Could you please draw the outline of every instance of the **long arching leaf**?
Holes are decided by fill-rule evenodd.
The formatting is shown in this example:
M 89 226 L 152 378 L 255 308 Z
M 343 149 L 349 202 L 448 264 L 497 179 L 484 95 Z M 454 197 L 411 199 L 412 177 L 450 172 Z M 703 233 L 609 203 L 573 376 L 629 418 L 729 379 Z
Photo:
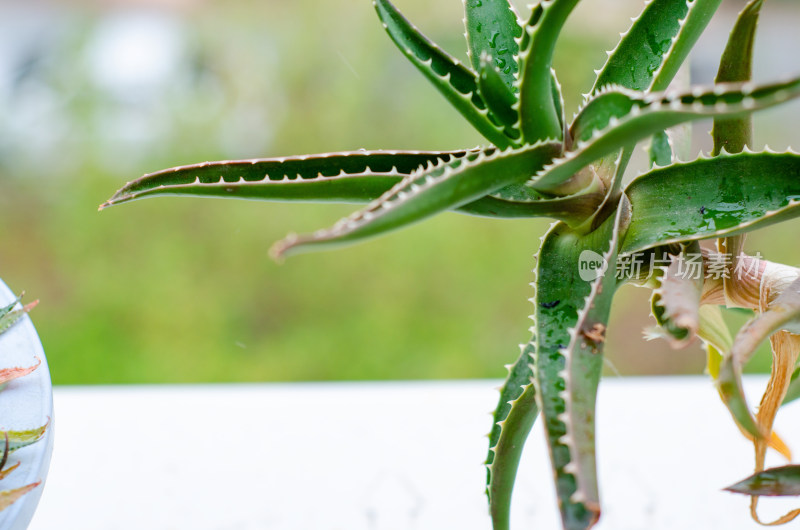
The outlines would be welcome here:
M 603 68 L 597 72 L 596 82 L 587 97 L 593 96 L 602 89 L 613 85 L 646 92 L 664 90 L 669 86 L 691 49 L 719 6 L 721 0 L 653 0 L 646 3 L 644 10 L 633 22 L 632 26 L 624 33 L 615 49 L 608 53 L 609 57 Z M 606 155 L 597 165 L 601 178 L 608 182 L 614 196 L 621 185 L 623 176 L 636 142 L 632 142 L 622 146 L 622 152 L 616 151 Z
M 745 152 L 737 155 L 727 155 L 659 168 L 637 178 L 627 187 L 626 192 L 631 200 L 634 216 L 621 251 L 626 254 L 665 244 L 719 237 L 746 232 L 784 220 L 800 216 L 800 154 L 757 153 Z
M 740 12 L 722 56 L 715 83 L 745 82 L 750 80 L 752 76 L 753 49 L 756 28 L 763 0 L 753 0 Z M 729 153 L 739 153 L 747 147 L 752 147 L 752 119 L 750 115 L 734 118 L 715 118 L 712 129 L 712 137 L 714 142 L 713 155 L 719 154 L 723 149 Z
M 591 95 L 608 85 L 617 85 L 636 90 L 665 90 L 720 4 L 722 0 L 653 0 L 648 3 L 629 29 L 624 33 L 615 49 L 610 52 L 607 62 L 599 71 Z
M 520 458 L 526 440 L 538 414 L 535 388 L 531 381 L 533 376 L 534 350 L 533 344 L 522 345 L 522 350 L 519 358 L 514 365 L 508 366 L 509 374 L 500 392 L 500 398 L 493 416 L 494 421 L 489 436 L 489 451 L 486 462 L 487 470 L 487 493 L 492 521 L 494 530 L 508 530 L 510 525 L 510 504 Z
M 209 197 L 275 201 L 308 202 L 365 203 L 375 200 L 425 164 L 448 162 L 478 151 L 464 151 L 446 152 L 359 151 L 269 159 L 212 162 L 172 168 L 147 175 L 126 185 L 99 208 L 146 198 L 164 196 Z M 518 185 L 502 189 L 456 208 L 459 213 L 496 218 L 516 218 L 547 217 L 564 221 L 573 226 L 581 223 L 593 213 L 602 201 L 602 189 L 585 189 L 578 195 L 547 199 L 526 186 Z M 4 317 L 0 316 L 0 328 Z
M 700 305 L 705 275 L 701 250 L 698 243 L 694 242 L 683 247 L 681 253 L 676 256 L 671 256 L 671 262 L 664 269 L 658 280 L 658 287 L 654 289 L 651 301 L 651 311 L 662 331 L 664 337 L 673 348 L 682 348 L 692 340 L 700 328 Z
M 594 410 L 597 386 L 602 368 L 602 352 L 610 303 L 616 287 L 615 268 L 607 265 L 615 262 L 619 231 L 627 221 L 627 206 L 624 202 L 616 217 L 611 216 L 595 231 L 583 236 L 563 224 L 556 224 L 545 237 L 537 260 L 537 287 L 533 319 L 535 327 L 533 342 L 536 362 L 535 380 L 537 396 L 549 445 L 564 529 L 588 529 L 599 519 L 600 509 L 597 489 L 594 440 Z
M 458 111 L 488 140 L 498 147 L 506 148 L 515 144 L 503 133 L 502 129 L 493 123 L 489 116 L 487 107 L 477 90 L 477 79 L 475 74 L 424 36 L 387 0 L 374 0 L 374 6 L 388 34 L 402 52 Z
M 347 218 L 342 219 L 332 227 L 307 236 L 291 236 L 273 247 L 273 255 L 277 257 L 300 250 L 309 250 L 362 240 L 412 223 L 445 210 L 457 208 L 494 192 L 510 184 L 523 182 L 532 172 L 541 167 L 560 151 L 560 144 L 550 143 L 542 143 L 532 146 L 489 154 L 475 154 L 419 172 L 405 179 L 373 203 Z
M 495 65 L 491 55 L 485 54 L 480 57 L 478 68 L 478 86 L 479 92 L 492 112 L 506 127 L 506 132 L 512 132 L 518 138 L 520 133 L 516 128 L 519 121 L 519 117 L 516 104 L 518 100 L 515 94 L 505 83 L 500 71 Z
M 416 151 L 359 151 L 261 159 L 211 162 L 175 167 L 149 174 L 128 183 L 111 197 L 101 208 L 141 198 L 165 195 L 204 196 L 272 200 L 328 201 L 337 202 L 363 202 L 375 199 L 404 177 L 427 165 L 450 161 L 476 151 L 465 150 L 436 152 Z
M 793 331 L 800 331 L 800 280 L 797 280 L 787 287 L 768 309 L 751 320 L 743 326 L 735 338 L 731 350 L 724 358 L 720 367 L 719 384 L 724 401 L 739 424 L 755 436 L 764 435 L 747 407 L 741 380 L 743 367 L 755 351 L 757 346 L 775 332 L 794 322 Z M 786 375 L 786 387 L 791 374 Z M 794 359 L 790 364 L 794 366 Z
M 589 164 L 623 146 L 633 144 L 669 127 L 705 117 L 722 116 L 733 116 L 774 106 L 800 95 L 800 78 L 785 82 L 756 86 L 748 84 L 740 85 L 719 85 L 707 90 L 697 88 L 689 93 L 661 93 L 644 95 L 621 88 L 609 89 L 598 94 L 582 110 L 572 124 L 573 136 L 576 140 L 574 150 L 566 152 L 562 157 L 546 167 L 529 182 L 530 186 L 542 191 L 557 193 L 573 193 L 586 184 L 572 177 Z
M 751 0 L 739 14 L 722 56 L 715 82 L 717 83 L 750 81 L 752 75 L 753 49 L 757 24 L 763 0 Z M 738 153 L 752 146 L 752 115 L 727 118 L 718 117 L 714 119 L 712 130 L 713 146 L 712 155 L 716 156 L 725 151 L 729 153 Z M 742 300 L 738 299 L 737 293 L 742 283 L 730 272 L 737 268 L 744 246 L 745 234 L 739 234 L 716 241 L 718 250 L 732 257 L 722 280 L 726 303 L 730 305 L 742 305 Z
M 523 36 L 523 47 L 520 52 L 520 60 L 522 67 L 519 86 L 520 92 L 519 111 L 523 138 L 527 144 L 547 139 L 561 139 L 563 133 L 560 120 L 552 94 L 552 60 L 556 42 L 565 21 L 579 0 L 546 0 L 536 6 L 531 22 L 524 27 L 527 37 Z

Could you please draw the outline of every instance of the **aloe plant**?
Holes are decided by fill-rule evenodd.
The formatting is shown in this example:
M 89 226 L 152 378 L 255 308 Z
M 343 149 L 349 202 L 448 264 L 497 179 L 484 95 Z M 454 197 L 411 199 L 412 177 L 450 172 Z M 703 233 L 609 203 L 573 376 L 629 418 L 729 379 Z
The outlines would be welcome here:
M 0 431 L 0 482 L 20 466 L 19 462 L 6 468 L 10 454 L 21 448 L 32 444 L 42 439 L 48 426 L 44 425 L 38 428 L 26 430 L 18 430 Z M 37 305 L 38 300 L 24 306 L 19 306 L 22 295 L 8 305 L 0 308 L 0 336 L 11 328 L 23 316 Z M 21 498 L 30 491 L 40 485 L 41 481 L 37 481 L 17 488 L 6 490 L 0 490 L 0 511 L 5 509 Z M 38 368 L 41 362 L 38 358 L 36 364 L 28 367 L 19 367 L 0 369 L 0 390 L 10 381 L 28 375 Z
M 465 18 L 469 65 L 462 64 L 423 35 L 387 0 L 373 1 L 386 32 L 400 50 L 487 141 L 484 147 L 449 151 L 359 151 L 197 164 L 158 171 L 126 184 L 99 208 L 147 197 L 174 195 L 286 201 L 324 201 L 366 203 L 362 208 L 332 226 L 307 235 L 291 235 L 273 247 L 273 257 L 350 244 L 397 229 L 445 211 L 496 218 L 549 217 L 556 221 L 542 238 L 535 265 L 532 337 L 510 368 L 490 428 L 486 489 L 494 529 L 508 529 L 511 496 L 522 448 L 536 417 L 541 416 L 548 443 L 563 526 L 568 529 L 591 528 L 601 514 L 595 457 L 594 418 L 609 312 L 614 293 L 622 284 L 633 283 L 653 289 L 652 309 L 658 325 L 651 333 L 681 348 L 699 336 L 708 351 L 709 369 L 732 416 L 756 448 L 756 472 L 762 472 L 767 446 L 788 454 L 785 444 L 771 431 L 774 415 L 781 403 L 800 394 L 796 368 L 800 322 L 800 271 L 744 254 L 744 233 L 800 216 L 800 154 L 752 150 L 751 113 L 800 96 L 800 78 L 762 84 L 751 83 L 752 46 L 762 0 L 752 0 L 739 15 L 723 55 L 715 85 L 681 90 L 670 85 L 722 0 L 649 0 L 608 56 L 572 119 L 568 120 L 552 60 L 558 36 L 578 0 L 542 0 L 521 17 L 508 0 L 465 0 Z M 775 363 L 769 388 L 755 417 L 742 391 L 741 369 L 758 343 L 771 336 Z M 679 147 L 684 123 L 713 117 L 714 152 L 690 161 Z M 733 340 L 721 319 L 720 305 L 757 312 Z M 644 173 L 625 178 L 630 155 L 639 143 L 648 146 L 650 166 Z M 742 482 L 732 490 L 753 495 L 753 515 L 765 478 L 756 485 Z M 800 472 L 771 472 L 770 480 L 798 481 Z M 800 489 L 789 485 L 778 490 L 795 493 Z M 699 245 L 702 240 L 717 240 L 713 247 Z

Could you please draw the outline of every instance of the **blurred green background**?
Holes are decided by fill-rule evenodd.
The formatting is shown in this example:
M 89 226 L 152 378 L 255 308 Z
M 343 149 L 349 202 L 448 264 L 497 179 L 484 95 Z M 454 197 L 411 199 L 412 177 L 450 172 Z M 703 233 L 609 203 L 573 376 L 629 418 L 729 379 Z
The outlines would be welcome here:
M 360 148 L 450 149 L 483 142 L 406 61 L 384 33 L 368 0 L 225 1 L 176 0 L 96 2 L 5 2 L 0 5 L 0 193 L 1 226 L 0 274 L 12 289 L 42 300 L 33 317 L 48 355 L 55 384 L 174 382 L 335 380 L 500 377 L 518 354 L 517 344 L 527 341 L 532 257 L 548 221 L 502 221 L 447 214 L 374 241 L 333 252 L 303 255 L 278 266 L 267 257 L 268 247 L 291 230 L 301 232 L 327 226 L 354 207 L 301 205 L 177 198 L 142 201 L 97 212 L 97 206 L 128 180 L 164 167 L 209 160 L 274 156 Z M 640 2 L 584 0 L 567 26 L 555 59 L 571 112 L 592 83 L 593 75 L 639 8 Z M 625 287 L 616 301 L 607 351 L 609 374 L 699 373 L 705 357 L 698 344 L 681 351 L 643 340 L 641 330 L 650 325 L 647 291 Z M 756 79 L 765 80 L 800 73 L 800 38 L 795 30 L 800 11 L 794 1 L 767 4 L 757 45 Z M 464 60 L 462 6 L 459 0 L 397 0 L 397 4 L 425 33 Z M 709 29 L 692 60 L 694 80 L 709 83 L 735 13 L 745 2 L 731 0 Z M 757 143 L 779 149 L 800 144 L 800 106 L 793 104 L 758 116 Z M 770 259 L 799 265 L 798 221 L 751 236 L 747 248 Z M 696 149 L 708 148 L 707 122 L 695 128 Z M 765 351 L 751 366 L 762 371 L 770 362 Z

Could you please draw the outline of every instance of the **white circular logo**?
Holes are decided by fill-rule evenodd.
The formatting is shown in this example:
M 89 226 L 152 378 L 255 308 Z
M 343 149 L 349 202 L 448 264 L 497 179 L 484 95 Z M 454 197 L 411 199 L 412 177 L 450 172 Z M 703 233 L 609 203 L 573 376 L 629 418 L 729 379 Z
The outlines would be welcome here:
M 578 264 L 579 268 L 579 275 L 582 280 L 588 282 L 593 281 L 603 274 L 604 274 L 608 267 L 608 264 L 604 258 L 599 254 L 591 250 L 585 250 L 580 253 Z

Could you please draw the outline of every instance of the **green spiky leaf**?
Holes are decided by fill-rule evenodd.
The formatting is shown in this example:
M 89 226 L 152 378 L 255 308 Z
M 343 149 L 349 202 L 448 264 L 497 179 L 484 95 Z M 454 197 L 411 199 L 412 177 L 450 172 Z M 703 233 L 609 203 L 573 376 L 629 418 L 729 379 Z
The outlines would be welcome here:
M 715 83 L 741 82 L 750 81 L 752 74 L 753 47 L 755 39 L 755 33 L 763 0 L 752 0 L 742 11 L 739 15 L 729 38 L 721 59 Z M 752 145 L 752 119 L 750 115 L 734 118 L 718 118 L 713 121 L 712 136 L 714 143 L 712 154 L 718 155 L 723 149 L 730 153 L 737 153 Z
M 388 34 L 402 52 L 457 110 L 487 139 L 498 147 L 503 148 L 515 145 L 489 117 L 487 107 L 478 92 L 476 75 L 424 36 L 387 0 L 375 0 L 373 4 Z
M 642 13 L 636 18 L 615 49 L 609 53 L 608 61 L 598 74 L 595 84 L 589 94 L 590 97 L 608 86 L 618 86 L 641 91 L 656 91 L 666 89 L 672 81 L 691 49 L 719 6 L 721 0 L 654 0 L 647 3 Z M 603 156 L 597 167 L 603 179 L 609 182 L 615 196 L 623 180 L 623 175 L 635 146 L 635 140 L 621 146 L 621 152 L 616 150 Z
M 636 90 L 665 90 L 720 4 L 722 0 L 653 0 L 647 4 L 642 12 L 634 21 L 631 27 L 622 37 L 616 48 L 610 53 L 607 62 L 599 71 L 591 94 L 609 85 L 617 85 Z
M 563 221 L 573 228 L 582 225 L 594 214 L 604 198 L 603 190 L 598 181 L 594 181 L 590 186 L 576 194 L 563 197 L 547 198 L 530 192 L 535 191 L 523 186 L 507 186 L 493 194 L 476 200 L 458 207 L 454 211 L 471 215 L 498 218 L 521 218 L 546 217 Z M 523 188 L 529 193 L 514 193 L 518 188 Z
M 705 275 L 700 247 L 696 241 L 684 247 L 681 253 L 674 257 L 658 279 L 659 287 L 653 291 L 651 303 L 652 312 L 658 324 L 665 333 L 665 337 L 673 348 L 681 348 L 693 339 L 700 326 L 700 304 Z
M 665 131 L 659 131 L 651 139 L 648 149 L 648 155 L 651 168 L 655 166 L 666 166 L 672 163 L 673 152 L 669 137 Z
M 747 153 L 727 155 L 659 168 L 637 178 L 628 186 L 626 192 L 631 200 L 634 216 L 623 245 L 622 253 L 631 253 L 664 244 L 732 235 L 749 231 L 800 215 L 800 155 L 789 153 Z
M 494 420 L 489 436 L 489 451 L 486 462 L 487 468 L 487 492 L 493 526 L 493 530 L 508 530 L 510 525 L 510 503 L 520 458 L 525 443 L 538 414 L 538 408 L 535 397 L 535 388 L 531 381 L 533 374 L 533 344 L 522 345 L 522 351 L 516 363 L 510 367 L 508 376 L 501 390 L 499 401 L 493 416 Z
M 627 221 L 627 208 L 623 204 L 616 217 L 610 217 L 596 230 L 587 235 L 581 235 L 562 224 L 557 225 L 546 235 L 538 255 L 533 340 L 536 364 L 536 382 L 541 412 L 556 477 L 556 490 L 565 528 L 590 528 L 599 517 L 594 444 L 594 409 L 597 386 L 602 369 L 602 352 L 609 309 L 616 284 L 614 269 L 592 268 L 587 263 L 615 263 L 619 232 Z
M 556 41 L 565 22 L 578 0 L 548 0 L 539 4 L 534 10 L 531 22 L 524 27 L 527 37 L 523 41 L 524 46 L 520 53 L 522 67 L 520 77 L 520 115 L 523 138 L 528 144 L 547 139 L 561 139 L 563 135 L 561 122 L 552 93 L 552 60 Z
M 113 195 L 101 208 L 141 198 L 166 195 L 199 196 L 287 201 L 366 202 L 377 198 L 406 176 L 427 165 L 450 161 L 476 151 L 452 151 L 436 152 L 414 151 L 362 151 L 357 151 L 262 159 L 210 162 L 171 168 L 146 175 L 127 184 Z
M 268 159 L 213 162 L 171 168 L 150 174 L 129 183 L 99 208 L 104 209 L 110 206 L 145 198 L 164 196 L 208 197 L 279 201 L 353 203 L 366 203 L 377 199 L 412 173 L 427 164 L 451 161 L 479 151 L 429 152 L 358 151 Z M 507 186 L 491 196 L 487 195 L 457 208 L 459 213 L 496 218 L 549 217 L 577 225 L 590 216 L 602 200 L 602 190 L 595 188 L 586 189 L 577 195 L 558 198 L 547 198 L 524 185 Z
M 501 71 L 497 69 L 491 56 L 485 54 L 480 57 L 478 68 L 478 86 L 479 92 L 491 111 L 506 127 L 506 131 L 518 138 L 520 133 L 516 128 L 519 118 L 516 108 L 517 98 L 513 91 L 504 82 Z
M 688 93 L 657 93 L 644 95 L 621 88 L 609 89 L 600 93 L 586 104 L 571 125 L 572 136 L 576 141 L 572 150 L 537 174 L 528 184 L 536 189 L 556 193 L 573 193 L 585 184 L 572 177 L 590 163 L 624 146 L 633 144 L 669 127 L 705 117 L 722 116 L 734 116 L 779 104 L 791 98 L 800 96 L 800 78 L 789 81 L 760 86 L 746 85 L 718 85 L 708 90 L 696 89 Z
M 465 0 L 465 13 L 466 35 L 468 46 L 468 52 L 473 66 L 476 71 L 481 71 L 481 56 L 485 54 L 491 57 L 491 63 L 497 70 L 500 78 L 508 90 L 513 93 L 516 76 L 518 69 L 517 58 L 519 51 L 516 39 L 522 35 L 522 29 L 517 22 L 518 17 L 511 3 L 507 0 Z
M 467 204 L 508 185 L 524 181 L 533 172 L 540 168 L 559 152 L 560 144 L 541 143 L 536 145 L 487 155 L 482 153 L 468 156 L 410 176 L 364 209 L 340 221 L 330 229 L 322 230 L 307 236 L 291 236 L 273 248 L 274 255 L 281 256 L 288 251 L 308 250 L 357 241 L 396 229 L 440 212 Z

